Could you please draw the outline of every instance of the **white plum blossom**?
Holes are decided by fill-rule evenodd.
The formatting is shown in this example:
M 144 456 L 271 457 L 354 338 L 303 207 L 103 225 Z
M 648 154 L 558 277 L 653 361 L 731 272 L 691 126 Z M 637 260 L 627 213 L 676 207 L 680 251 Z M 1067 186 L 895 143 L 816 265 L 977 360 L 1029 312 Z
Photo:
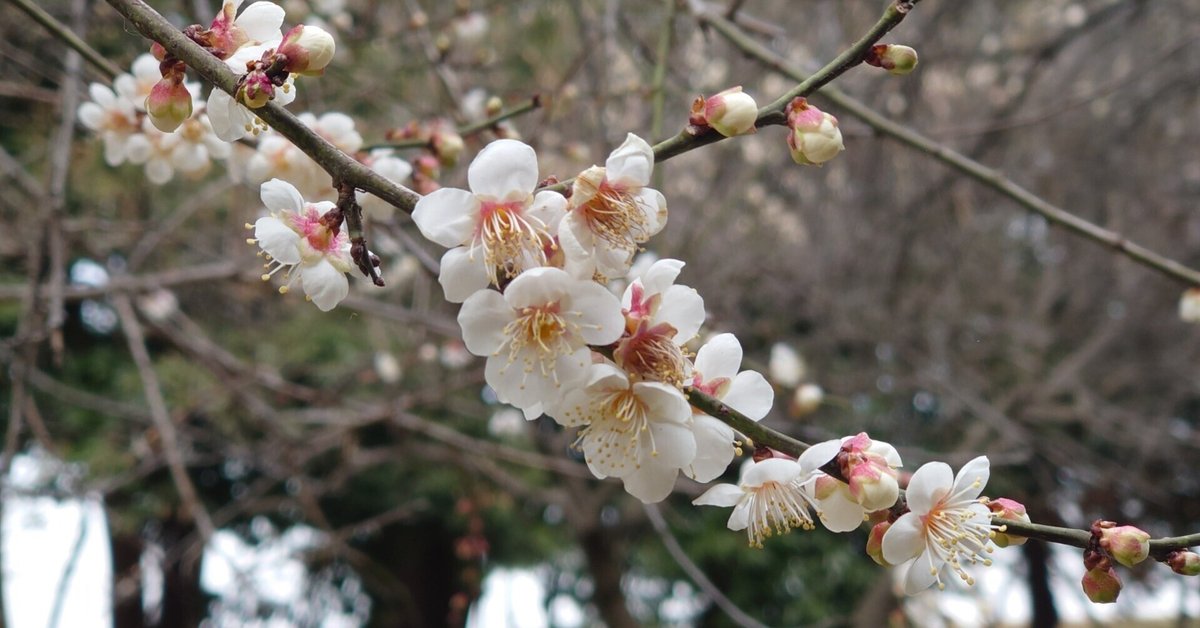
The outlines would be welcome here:
M 239 14 L 237 10 L 245 0 L 225 0 L 220 11 L 211 24 L 209 35 L 211 39 L 210 44 L 220 58 L 227 59 L 244 47 L 281 40 L 283 35 L 281 29 L 285 15 L 285 9 L 272 2 L 264 1 L 254 2 Z M 234 70 L 245 71 L 245 64 Z
M 770 411 L 775 396 L 772 387 L 760 373 L 751 370 L 739 371 L 743 356 L 742 347 L 734 334 L 723 333 L 711 338 L 696 354 L 690 386 L 715 398 L 752 420 L 758 421 Z M 684 470 L 685 474 L 699 482 L 710 482 L 724 473 L 736 453 L 734 442 L 736 434 L 728 424 L 696 410 L 693 415 L 693 431 L 696 437 L 697 453 L 691 465 Z
M 274 130 L 268 130 L 260 135 L 254 154 L 246 165 L 247 177 L 251 182 L 258 183 L 274 178 L 282 179 L 293 183 L 304 198 L 312 200 L 334 200 L 337 194 L 330 178 L 320 166 L 289 140 Z M 362 148 L 363 140 L 357 130 L 353 118 L 341 112 L 329 112 L 319 116 L 305 112 L 297 116 L 299 120 L 329 142 L 349 155 L 354 155 Z
M 678 471 L 690 464 L 695 454 L 695 439 L 688 424 L 692 411 L 684 395 L 675 387 L 657 382 L 634 382 L 612 363 L 592 364 L 586 384 L 567 392 L 561 403 L 547 408 L 547 413 L 566 427 L 582 427 L 575 444 L 583 453 L 589 469 L 599 478 L 614 477 L 622 479 L 626 491 L 646 504 L 666 499 L 673 488 Z
M 206 107 L 215 133 L 221 139 L 228 142 L 234 142 L 248 135 L 258 135 L 268 127 L 249 109 L 223 90 L 214 87 L 209 96 Z M 241 47 L 224 62 L 238 74 L 245 74 L 248 62 L 260 59 L 265 52 L 276 47 L 279 43 L 278 39 L 274 41 Z M 290 104 L 296 97 L 293 75 L 289 75 L 283 85 L 274 91 L 273 101 L 282 106 Z
M 274 179 L 261 185 L 261 199 L 271 215 L 257 220 L 253 226 L 255 238 L 249 242 L 258 244 L 268 257 L 268 272 L 263 275 L 264 282 L 282 268 L 288 268 L 289 282 L 279 290 L 284 293 L 298 280 L 307 297 L 323 311 L 329 311 L 347 296 L 349 288 L 345 274 L 353 267 L 349 239 L 344 231 L 332 229 L 321 219 L 336 206 L 331 202 L 306 203 L 295 187 L 284 181 Z
M 147 179 L 154 184 L 161 185 L 170 180 L 177 171 L 189 177 L 197 178 L 207 173 L 213 160 L 223 160 L 228 158 L 232 151 L 231 145 L 218 139 L 213 133 L 206 114 L 196 114 L 184 121 L 174 133 L 164 133 L 155 128 L 148 118 L 143 119 L 143 134 L 149 146 L 149 156 L 143 160 L 137 153 L 133 156 L 143 163 Z
M 810 530 L 815 527 L 812 512 L 816 511 L 824 525 L 835 532 L 849 530 L 842 521 L 823 511 L 812 492 L 812 487 L 821 467 L 835 456 L 839 447 L 838 441 L 830 441 L 809 448 L 803 452 L 798 460 L 782 458 L 768 458 L 757 462 L 749 460 L 743 465 L 738 485 L 716 484 L 692 502 L 696 505 L 709 505 L 734 508 L 727 523 L 728 528 L 735 531 L 746 530 L 751 547 L 761 548 L 763 539 L 798 528 Z M 855 526 L 862 522 L 861 513 L 855 522 Z
M 682 346 L 697 334 L 705 318 L 703 300 L 693 288 L 673 284 L 684 265 L 682 261 L 664 258 L 654 263 L 643 276 L 633 281 L 623 295 L 622 304 L 626 319 L 626 332 L 614 351 L 614 359 L 618 365 L 637 379 L 664 382 L 681 387 L 691 375 L 692 366 Z
M 566 258 L 565 269 L 582 278 L 613 278 L 625 275 L 639 246 L 662 229 L 667 221 L 666 200 L 660 192 L 646 187 L 650 182 L 654 161 L 653 150 L 646 141 L 630 133 L 623 144 L 609 155 L 604 167 L 593 166 L 577 176 L 573 184 L 569 212 L 559 228 L 558 235 Z
M 565 392 L 582 384 L 592 363 L 591 350 L 586 346 L 611 344 L 622 332 L 623 320 L 617 298 L 597 283 L 573 278 L 561 269 L 544 267 L 527 270 L 512 281 L 503 294 L 489 289 L 480 290 L 464 301 L 458 317 L 467 349 L 475 355 L 487 357 L 485 379 L 501 400 L 522 409 L 538 408 L 559 401 Z
M 469 191 L 455 188 L 441 188 L 421 198 L 411 216 L 426 239 L 451 249 L 442 257 L 440 279 L 447 301 L 460 302 L 489 284 L 500 286 L 502 279 L 516 277 L 525 270 L 547 265 L 551 253 L 556 246 L 553 235 L 565 211 L 566 201 L 562 195 L 550 191 L 534 192 L 538 182 L 537 156 L 531 147 L 519 141 L 503 139 L 491 143 L 480 152 L 468 168 Z
M 989 460 L 985 455 L 967 462 L 955 477 L 947 463 L 931 462 L 920 467 L 909 482 L 906 494 L 909 510 L 892 524 L 883 537 L 882 546 L 883 557 L 888 563 L 896 565 L 905 593 L 911 595 L 921 591 L 936 583 L 939 588 L 945 588 L 941 575 L 946 566 L 969 585 L 975 581 L 964 569 L 964 563 L 991 565 L 991 560 L 985 556 L 992 552 L 990 511 L 979 497 L 989 477 Z
M 91 101 L 82 103 L 78 109 L 79 121 L 91 131 L 100 134 L 104 145 L 104 155 L 106 163 L 110 166 L 117 166 L 129 159 L 129 143 L 132 137 L 141 133 L 140 118 L 134 101 L 119 96 L 109 86 L 93 82 L 89 87 Z
M 411 177 L 413 170 L 412 165 L 389 148 L 377 148 L 369 152 L 363 159 L 363 163 L 386 179 L 397 184 L 403 184 Z M 374 219 L 383 220 L 390 218 L 395 210 L 394 206 L 373 194 L 365 193 L 358 193 L 357 198 L 363 209 L 364 214 Z

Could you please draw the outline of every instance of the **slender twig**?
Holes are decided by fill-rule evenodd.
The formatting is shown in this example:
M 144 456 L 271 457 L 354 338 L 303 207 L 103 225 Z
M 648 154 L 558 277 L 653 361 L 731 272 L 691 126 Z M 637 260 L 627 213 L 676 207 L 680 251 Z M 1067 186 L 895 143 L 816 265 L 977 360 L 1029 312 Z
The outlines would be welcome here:
M 651 101 L 652 115 L 650 137 L 657 137 L 661 135 L 663 126 L 666 93 L 665 82 L 674 31 L 673 27 L 678 6 L 678 0 L 663 0 L 665 4 L 665 13 L 660 30 L 658 45 L 656 52 L 656 60 L 651 82 Z M 662 172 L 660 168 L 653 173 L 653 184 L 655 188 L 662 188 Z
M 256 115 L 299 148 L 323 168 L 334 180 L 348 183 L 359 189 L 372 193 L 405 212 L 410 214 L 420 195 L 385 178 L 351 157 L 322 137 L 277 103 L 270 102 L 255 111 Z M 232 94 L 236 93 L 238 77 L 225 63 L 203 49 L 142 0 L 106 0 L 144 36 L 161 44 L 170 53 L 185 63 L 217 88 Z
M 750 616 L 733 603 L 706 575 L 684 550 L 670 530 L 665 520 L 656 504 L 643 504 L 648 519 L 670 555 L 684 572 L 697 586 L 708 597 L 735 623 L 740 626 L 755 628 L 765 628 L 765 625 Z
M 524 114 L 542 107 L 542 100 L 540 95 L 534 95 L 528 100 L 512 108 L 504 110 L 491 117 L 459 127 L 455 132 L 462 137 L 468 137 L 492 128 L 501 122 Z M 411 139 L 393 142 L 383 142 L 365 146 L 361 150 L 368 151 L 380 148 L 407 149 L 427 148 L 431 145 L 429 140 L 421 139 Z
M 145 343 L 144 333 L 135 313 L 130 298 L 125 294 L 116 294 L 111 301 L 117 313 L 142 384 L 144 394 L 152 420 L 161 440 L 163 451 L 172 480 L 183 504 L 195 523 L 203 544 L 207 544 L 215 530 L 211 517 L 200 499 L 194 484 L 188 474 L 177 431 L 169 413 L 164 396 Z
M 39 6 L 30 0 L 8 0 L 23 11 L 71 48 L 80 54 L 109 80 L 113 79 L 121 73 L 121 69 L 91 47 L 71 30 Z
M 191 267 L 187 267 L 142 275 L 115 277 L 105 286 L 66 286 L 63 291 L 63 300 L 72 301 L 101 297 L 117 291 L 132 292 L 140 292 L 184 284 L 227 279 L 248 271 L 246 265 L 233 262 L 218 262 Z M 28 284 L 2 284 L 0 288 L 0 301 L 29 298 L 36 290 Z
M 1010 180 L 998 171 L 987 167 L 952 149 L 888 119 L 835 87 L 827 87 L 821 91 L 822 96 L 879 132 L 940 161 L 1010 198 L 1023 207 L 1070 231 L 1111 248 L 1137 262 L 1158 271 L 1168 277 L 1192 285 L 1200 286 L 1200 272 L 1143 246 L 1130 241 L 1121 234 L 1099 226 L 1048 202 Z M 803 84 L 812 83 L 815 76 L 806 78 L 803 72 L 749 36 L 736 25 L 711 11 L 697 13 L 697 19 L 715 29 L 734 45 L 771 69 Z

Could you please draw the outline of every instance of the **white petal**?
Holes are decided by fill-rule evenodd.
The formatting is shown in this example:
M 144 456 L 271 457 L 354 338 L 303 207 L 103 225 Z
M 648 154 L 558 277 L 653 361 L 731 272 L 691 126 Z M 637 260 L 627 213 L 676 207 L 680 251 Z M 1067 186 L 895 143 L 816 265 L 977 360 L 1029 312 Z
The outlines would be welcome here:
M 694 362 L 695 369 L 701 374 L 706 382 L 719 378 L 732 378 L 736 376 L 742 360 L 743 354 L 741 344 L 734 335 L 729 333 L 722 333 L 713 337 L 698 350 Z
M 658 294 L 664 292 L 673 285 L 685 264 L 679 260 L 667 258 L 655 261 L 640 279 L 647 294 Z M 628 308 L 629 302 L 623 303 Z
M 649 183 L 653 169 L 654 159 L 652 147 L 643 139 L 629 132 L 623 144 L 611 153 L 606 161 L 606 176 L 611 181 L 642 187 Z
M 556 234 L 562 219 L 566 216 L 567 200 L 561 194 L 550 191 L 543 191 L 537 193 L 525 214 L 529 217 L 541 222 L 545 227 L 547 233 Z
M 861 526 L 864 520 L 864 509 L 856 503 L 848 499 L 841 491 L 836 491 L 833 497 L 820 502 L 819 513 L 822 524 L 829 530 L 836 533 L 849 532 L 855 530 Z
M 989 459 L 985 456 L 980 456 L 971 460 L 962 467 L 956 477 L 952 491 L 956 501 L 964 501 L 975 500 L 983 490 L 990 476 L 990 466 Z
M 271 2 L 261 1 L 249 5 L 235 20 L 235 25 L 243 30 L 250 41 L 258 43 L 281 38 L 281 28 L 285 15 L 284 9 L 280 6 Z
M 105 114 L 104 109 L 94 102 L 83 102 L 78 109 L 78 116 L 80 121 L 84 126 L 93 131 L 97 131 L 102 130 Z
M 147 162 L 150 158 L 154 150 L 154 147 L 147 136 L 140 133 L 131 135 L 124 143 L 126 156 L 130 163 L 137 164 L 142 164 Z
M 519 308 L 558 303 L 569 299 L 569 294 L 581 282 L 569 276 L 564 270 L 551 267 L 541 267 L 527 270 L 515 278 L 505 289 L 505 297 L 511 307 Z
M 457 319 L 463 333 L 463 340 L 468 350 L 476 356 L 489 357 L 498 350 L 506 339 L 504 327 L 515 318 L 515 314 L 499 292 L 485 289 L 477 291 L 464 301 Z
M 114 133 L 107 133 L 103 136 L 104 152 L 105 162 L 110 166 L 116 166 L 125 161 L 127 154 L 128 138 L 120 136 Z
M 302 287 L 306 295 L 311 298 L 314 304 L 322 311 L 330 311 L 348 295 L 348 281 L 344 273 L 335 268 L 329 261 L 323 259 L 316 264 L 304 265 L 300 270 L 300 275 Z
M 468 243 L 473 236 L 479 220 L 480 202 L 473 194 L 464 190 L 452 188 L 441 188 L 421 198 L 417 203 L 411 217 L 426 238 L 444 247 L 454 247 Z
M 260 197 L 265 207 L 271 212 L 289 212 L 299 214 L 304 211 L 304 200 L 295 186 L 281 179 L 272 179 L 260 185 Z
M 665 198 L 661 193 L 647 187 L 634 196 L 637 203 L 644 213 L 647 221 L 646 226 L 646 235 L 653 236 L 660 232 L 666 225 L 668 216 L 667 206 Z
M 907 488 L 906 496 L 909 508 L 912 512 L 922 515 L 929 513 L 935 504 L 949 493 L 954 481 L 953 473 L 946 463 L 934 461 L 921 466 L 913 475 Z M 899 561 L 888 561 L 894 564 Z
M 696 481 L 706 483 L 718 478 L 725 472 L 735 455 L 733 441 L 735 434 L 731 427 L 708 415 L 698 415 L 693 418 L 693 432 L 696 444 L 696 454 L 690 465 L 683 469 L 686 475 Z
M 577 427 L 587 424 L 588 420 L 591 397 L 585 390 L 577 388 L 567 392 L 560 401 L 547 407 L 545 412 L 561 425 L 565 427 Z
M 584 220 L 578 212 L 571 212 L 560 222 L 557 234 L 566 262 L 564 266 L 567 272 L 578 279 L 591 280 L 596 271 L 596 263 L 594 257 L 595 246 L 593 233 L 586 226 Z
M 603 286 L 591 281 L 581 281 L 572 289 L 570 309 L 584 313 L 579 322 L 582 326 L 581 335 L 588 344 L 600 346 L 613 343 L 623 334 L 625 322 L 619 300 Z
M 151 183 L 158 185 L 166 184 L 173 177 L 173 169 L 168 162 L 160 157 L 147 161 L 145 167 L 145 172 L 148 179 Z
M 677 423 L 651 420 L 649 424 L 649 434 L 644 434 L 643 449 L 650 452 L 642 463 L 643 468 L 650 466 L 664 467 L 676 470 L 688 466 L 694 460 L 696 453 L 696 444 L 694 435 L 688 426 Z
M 538 182 L 538 170 L 536 154 L 530 146 L 516 140 L 500 139 L 486 146 L 476 157 L 469 167 L 468 172 L 469 187 L 474 194 L 502 201 L 527 199 L 531 195 Z
M 660 502 L 670 495 L 674 487 L 678 471 L 674 468 L 666 468 L 649 465 L 643 465 L 640 469 L 623 478 L 624 487 L 627 492 L 644 503 L 655 503 Z
M 943 561 L 938 561 L 927 551 L 916 556 L 904 577 L 904 590 L 907 595 L 915 595 L 929 588 L 936 580 L 936 576 L 944 565 Z
M 170 159 L 173 165 L 181 171 L 187 173 L 195 173 L 203 171 L 210 165 L 208 152 L 204 145 L 190 142 L 182 142 L 171 151 Z
M 234 142 L 248 134 L 245 125 L 253 119 L 246 110 L 235 102 L 231 96 L 219 89 L 213 88 L 208 99 L 206 109 L 215 134 L 222 140 L 228 142 Z
M 678 389 L 668 385 L 656 382 L 640 382 L 633 385 L 634 393 L 646 404 L 648 413 L 658 422 L 668 421 L 683 424 L 691 417 L 691 408 L 686 399 Z
M 91 100 L 102 108 L 109 108 L 116 101 L 117 97 L 111 88 L 101 83 L 91 83 L 89 86 L 89 93 Z
M 742 372 L 735 376 L 729 388 L 721 399 L 725 404 L 743 414 L 748 418 L 757 421 L 764 417 L 771 409 L 774 397 L 774 390 L 768 381 L 759 372 L 747 370 Z
M 729 484 L 718 484 L 711 487 L 692 502 L 695 505 L 709 505 L 723 507 L 730 507 L 736 505 L 742 498 L 745 494 L 741 488 L 735 485 Z
M 256 220 L 254 234 L 260 247 L 269 255 L 281 264 L 288 265 L 298 264 L 301 260 L 301 255 L 299 247 L 300 235 L 282 221 L 273 217 L 264 217 Z
M 832 460 L 837 455 L 841 448 L 841 439 L 835 439 L 816 444 L 810 447 L 801 454 L 798 461 L 803 468 L 806 474 L 813 472 Z
M 890 467 L 895 468 L 902 467 L 902 460 L 896 448 L 890 444 L 882 441 L 873 440 L 871 445 L 866 450 L 871 453 L 882 456 Z
M 748 498 L 737 503 L 727 522 L 727 526 L 730 530 L 737 531 L 747 529 L 751 515 L 750 508 L 751 502 Z
M 656 322 L 669 322 L 677 331 L 674 341 L 678 344 L 682 344 L 690 340 L 697 334 L 705 319 L 704 300 L 695 289 L 687 286 L 672 285 L 663 294 L 662 302 L 653 317 Z
M 749 465 L 744 469 L 740 482 L 743 487 L 758 487 L 767 482 L 776 482 L 780 484 L 788 484 L 800 476 L 802 469 L 796 461 L 780 458 L 770 458 Z
M 925 549 L 925 530 L 917 514 L 911 512 L 903 515 L 894 522 L 884 534 L 882 541 L 882 551 L 884 559 L 890 564 L 897 565 L 914 558 Z
M 453 303 L 461 303 L 476 292 L 484 289 L 488 286 L 489 280 L 487 275 L 482 252 L 476 252 L 473 260 L 469 247 L 461 246 L 448 250 L 441 259 L 438 280 L 443 289 L 446 300 Z

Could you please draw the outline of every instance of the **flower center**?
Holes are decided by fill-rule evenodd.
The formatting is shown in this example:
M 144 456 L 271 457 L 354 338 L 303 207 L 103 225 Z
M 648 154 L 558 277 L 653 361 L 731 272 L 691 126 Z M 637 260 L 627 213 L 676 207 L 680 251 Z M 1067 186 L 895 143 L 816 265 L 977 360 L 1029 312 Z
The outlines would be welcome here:
M 577 447 L 585 440 L 594 445 L 594 457 L 600 459 L 591 461 L 622 468 L 631 465 L 639 468 L 642 457 L 643 434 L 647 436 L 651 457 L 658 454 L 653 434 L 649 428 L 650 419 L 646 405 L 631 389 L 608 392 L 593 407 L 592 415 L 593 419 L 579 434 L 573 446 Z
M 688 374 L 689 362 L 683 349 L 673 341 L 678 331 L 668 323 L 662 323 L 652 326 L 645 320 L 638 322 L 633 332 L 620 341 L 614 353 L 615 362 L 624 370 L 639 379 L 661 382 L 681 387 Z
M 785 485 L 770 480 L 750 492 L 749 522 L 747 531 L 750 547 L 763 548 L 762 540 L 777 534 L 781 535 L 795 528 L 811 530 L 815 527 L 806 502 L 799 487 L 793 484 Z
M 558 302 L 521 308 L 516 318 L 508 323 L 503 330 L 506 340 L 497 352 L 507 349 L 509 365 L 521 360 L 526 374 L 533 373 L 536 369 L 541 376 L 553 378 L 557 383 L 556 362 L 559 357 L 572 354 L 582 345 L 579 334 L 580 326 L 571 319 L 582 315 L 577 312 L 562 312 Z
M 553 242 L 545 224 L 539 219 L 524 215 L 525 201 L 500 202 L 484 201 L 482 205 L 480 219 L 472 246 L 481 245 L 484 253 L 484 259 L 490 281 L 494 285 L 500 285 L 499 274 L 503 273 L 506 278 L 513 278 L 526 269 L 545 265 L 547 242 Z
M 633 251 L 640 244 L 650 238 L 648 218 L 632 193 L 623 186 L 614 184 L 602 177 L 596 184 L 594 178 L 581 176 L 578 181 L 581 192 L 588 200 L 575 209 L 582 216 L 591 232 L 597 237 L 617 249 Z
M 994 551 L 988 540 L 995 535 L 989 518 L 967 508 L 949 507 L 943 502 L 932 508 L 929 513 L 921 517 L 925 532 L 926 550 L 934 558 L 931 572 L 939 589 L 946 588 L 940 577 L 940 565 L 945 564 L 968 585 L 974 585 L 974 578 L 965 571 L 964 565 L 981 563 L 988 567 L 993 562 L 986 555 Z

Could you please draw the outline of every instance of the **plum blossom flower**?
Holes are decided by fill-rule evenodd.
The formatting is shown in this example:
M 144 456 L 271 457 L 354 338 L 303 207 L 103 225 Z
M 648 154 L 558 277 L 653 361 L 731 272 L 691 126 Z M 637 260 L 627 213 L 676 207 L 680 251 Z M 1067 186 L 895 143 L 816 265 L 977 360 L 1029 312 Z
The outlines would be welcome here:
M 758 462 L 748 461 L 743 465 L 738 485 L 716 484 L 692 502 L 696 505 L 734 506 L 727 524 L 732 531 L 746 530 L 750 546 L 761 548 L 763 539 L 798 528 L 810 530 L 815 527 L 812 511 L 817 511 L 819 518 L 830 527 L 812 491 L 813 483 L 819 473 L 819 468 L 835 456 L 839 446 L 837 441 L 829 441 L 805 450 L 797 460 L 782 458 L 768 458 Z
M 863 431 L 857 435 L 842 440 L 842 454 L 839 458 L 842 474 L 847 479 L 850 496 L 868 512 L 889 508 L 898 500 L 899 488 L 896 468 L 903 466 L 898 452 L 891 444 L 880 441 L 873 440 Z
M 215 88 L 210 93 L 206 107 L 215 133 L 221 139 L 228 142 L 234 142 L 248 135 L 257 135 L 268 127 L 251 110 L 223 90 Z M 224 61 L 227 65 L 240 74 L 245 74 L 248 63 L 262 58 L 264 53 L 275 48 L 280 43 L 277 39 L 264 43 L 243 46 Z M 289 75 L 281 87 L 273 92 L 273 101 L 282 106 L 289 104 L 297 97 L 294 82 L 294 76 Z
M 218 58 L 227 59 L 244 47 L 281 39 L 281 28 L 286 13 L 283 8 L 271 2 L 263 1 L 251 3 L 239 16 L 236 12 L 244 0 L 225 0 L 220 11 L 211 24 L 209 29 L 203 36 Z M 246 68 L 242 65 L 241 72 Z
M 256 184 L 276 177 L 293 183 L 304 198 L 314 200 L 334 200 L 337 193 L 328 177 L 320 166 L 289 140 L 274 130 L 268 130 L 260 136 L 255 152 L 246 165 L 247 178 Z M 364 141 L 356 129 L 355 120 L 342 112 L 328 112 L 319 116 L 305 112 L 298 115 L 298 119 L 319 135 L 344 152 L 351 155 L 357 153 Z
M 692 366 L 682 346 L 696 335 L 705 319 L 703 299 L 693 288 L 673 283 L 685 264 L 679 260 L 663 259 L 654 263 L 641 278 L 634 280 L 625 290 L 622 301 L 626 319 L 626 334 L 622 337 L 614 351 L 614 358 L 617 364 L 637 379 L 662 382 L 681 387 L 691 374 Z
M 691 387 L 718 399 L 728 406 L 756 422 L 765 416 L 772 406 L 774 395 L 772 387 L 760 373 L 751 370 L 739 371 L 743 354 L 741 345 L 734 335 L 726 333 L 712 337 L 696 354 L 691 383 Z M 693 415 L 693 429 L 697 445 L 697 453 L 690 466 L 684 469 L 685 474 L 698 482 L 709 482 L 720 476 L 732 461 L 736 451 L 734 445 L 735 431 L 725 423 L 697 410 Z
M 402 184 L 412 176 L 413 166 L 406 160 L 400 157 L 391 148 L 377 148 L 369 152 L 362 160 L 364 164 L 393 183 Z M 365 215 L 375 219 L 387 219 L 393 215 L 395 208 L 389 203 L 372 194 L 364 193 L 358 193 L 358 200 L 362 207 Z
M 955 477 L 947 463 L 929 462 L 917 470 L 909 483 L 906 494 L 909 511 L 896 520 L 883 536 L 883 556 L 888 563 L 896 565 L 906 594 L 915 594 L 936 583 L 940 590 L 945 586 L 941 575 L 947 566 L 970 586 L 975 580 L 964 570 L 964 563 L 990 565 L 991 561 L 985 554 L 992 553 L 990 511 L 979 497 L 989 477 L 989 460 L 985 455 L 967 462 Z
M 80 104 L 78 113 L 81 123 L 91 131 L 99 133 L 103 141 L 105 162 L 111 166 L 118 166 L 129 158 L 129 143 L 132 137 L 140 133 L 141 125 L 135 101 L 119 96 L 108 86 L 93 82 L 89 87 L 91 101 Z
M 158 186 L 172 179 L 177 171 L 190 178 L 199 178 L 208 172 L 213 160 L 225 160 L 232 154 L 232 146 L 216 138 L 206 115 L 201 113 L 188 118 L 174 133 L 164 133 L 155 128 L 148 118 L 143 119 L 142 137 L 146 143 L 145 147 L 135 142 L 134 154 L 130 159 L 143 163 L 147 179 Z M 140 154 L 143 150 L 148 151 L 147 157 Z
M 523 409 L 556 403 L 567 390 L 582 383 L 592 362 L 589 344 L 604 345 L 612 342 L 621 334 L 623 322 L 618 301 L 603 287 L 593 282 L 574 279 L 560 269 L 544 267 L 527 270 L 512 281 L 503 294 L 492 290 L 480 290 L 464 301 L 458 317 L 467 349 L 475 355 L 488 357 L 484 377 L 501 400 Z
M 609 155 L 604 167 L 592 166 L 574 180 L 568 215 L 563 221 L 558 233 L 566 259 L 566 270 L 582 278 L 592 278 L 595 274 L 605 278 L 621 277 L 628 271 L 639 245 L 660 231 L 667 221 L 666 200 L 660 192 L 646 187 L 650 181 L 654 160 L 653 150 L 646 141 L 630 133 L 623 144 Z
M 347 296 L 349 288 L 345 274 L 353 267 L 348 236 L 336 226 L 328 225 L 327 214 L 337 207 L 331 202 L 306 203 L 294 186 L 280 179 L 273 179 L 261 185 L 261 199 L 271 215 L 257 220 L 253 227 L 255 237 L 249 242 L 258 244 L 268 257 L 268 272 L 263 275 L 264 282 L 282 268 L 288 268 L 289 282 L 279 290 L 285 294 L 297 280 L 307 296 L 323 311 L 329 311 Z
M 442 257 L 440 281 L 448 301 L 460 302 L 489 284 L 499 286 L 502 279 L 516 277 L 525 270 L 547 265 L 548 252 L 556 247 L 553 235 L 565 211 L 566 202 L 562 195 L 547 191 L 534 193 L 538 180 L 537 157 L 532 147 L 515 140 L 498 140 L 485 147 L 467 169 L 470 191 L 453 188 L 442 188 L 427 194 L 416 204 L 412 217 L 425 238 L 451 249 Z
M 592 364 L 585 385 L 568 391 L 560 403 L 547 408 L 547 412 L 561 424 L 568 427 L 583 426 L 574 445 L 583 451 L 588 468 L 599 478 L 620 477 L 627 492 L 645 503 L 659 502 L 670 494 L 679 470 L 689 464 L 695 455 L 695 439 L 688 425 L 692 409 L 678 388 L 657 382 L 634 382 L 612 363 Z

